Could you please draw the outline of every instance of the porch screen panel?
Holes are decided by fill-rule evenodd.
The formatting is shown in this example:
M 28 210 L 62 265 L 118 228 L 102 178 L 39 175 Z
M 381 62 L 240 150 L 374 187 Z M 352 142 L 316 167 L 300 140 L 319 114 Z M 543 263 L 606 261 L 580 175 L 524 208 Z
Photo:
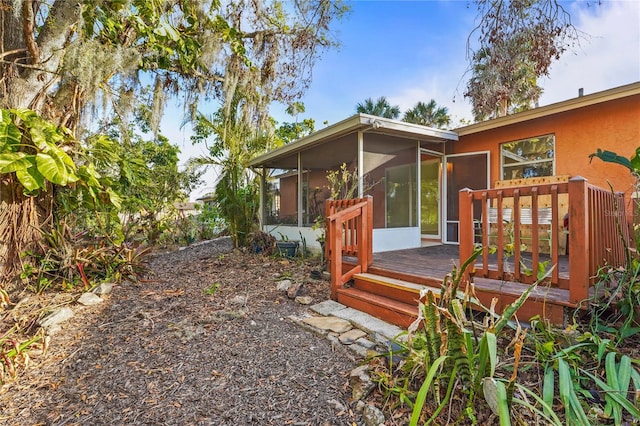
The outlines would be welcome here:
M 374 228 L 418 227 L 417 164 L 417 144 L 415 140 L 405 139 L 366 131 L 363 136 L 363 157 L 364 167 L 363 171 L 364 179 L 363 185 L 365 195 L 373 195 L 374 207 Z
M 447 201 L 446 212 L 447 216 L 446 237 L 446 242 L 455 243 L 459 242 L 459 190 L 466 188 L 474 190 L 487 189 L 488 159 L 488 153 L 480 153 L 478 154 L 473 154 L 454 156 L 448 156 L 446 160 L 446 175 Z M 474 218 L 479 219 L 481 213 L 479 209 L 476 213 L 474 210 Z
M 298 172 L 294 169 L 288 170 L 278 170 L 268 184 L 268 189 L 265 202 L 266 208 L 266 214 L 265 223 L 269 225 L 282 224 L 293 225 L 297 225 L 297 216 L 298 210 L 296 201 L 298 189 Z
M 331 190 L 337 191 L 341 194 L 352 194 L 352 198 L 358 197 L 357 186 L 358 182 L 357 177 L 357 134 L 350 134 L 305 150 L 300 153 L 302 171 L 304 169 L 304 175 L 302 201 L 302 226 L 308 227 L 320 222 L 325 213 L 325 200 L 331 197 Z M 333 184 L 328 179 L 329 174 L 334 175 Z M 344 198 L 340 194 L 337 198 Z

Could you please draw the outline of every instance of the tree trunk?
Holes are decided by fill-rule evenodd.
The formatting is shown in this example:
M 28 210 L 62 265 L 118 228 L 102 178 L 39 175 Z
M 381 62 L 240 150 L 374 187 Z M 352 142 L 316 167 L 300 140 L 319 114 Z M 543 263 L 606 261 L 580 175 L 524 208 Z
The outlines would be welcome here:
M 59 88 L 59 72 L 66 47 L 71 41 L 78 18 L 81 2 L 69 0 L 57 0 L 50 6 L 43 3 L 29 0 L 0 0 L 1 49 L 0 58 L 4 61 L 0 66 L 0 108 L 32 108 L 45 119 L 60 124 L 63 117 L 69 117 L 69 105 L 57 105 L 54 97 Z M 23 262 L 21 255 L 28 250 L 39 250 L 42 237 L 41 230 L 52 223 L 49 219 L 51 213 L 52 191 L 44 192 L 36 197 L 24 196 L 23 189 L 13 173 L 0 176 L 0 289 L 6 288 L 9 283 L 17 281 L 17 274 L 22 270 Z M 38 26 L 38 11 L 40 7 L 49 8 L 46 20 L 43 25 Z M 21 9 L 14 11 L 14 6 Z
M 27 196 L 23 194 L 21 185 L 10 175 L 5 175 L 0 181 L 0 242 L 0 289 L 12 289 L 12 283 L 17 283 L 19 274 L 23 269 L 23 263 L 29 261 L 23 259 L 22 255 L 28 251 L 41 254 L 40 243 L 42 236 L 40 231 L 42 224 L 46 222 L 51 212 L 51 197 L 46 194 L 37 197 Z

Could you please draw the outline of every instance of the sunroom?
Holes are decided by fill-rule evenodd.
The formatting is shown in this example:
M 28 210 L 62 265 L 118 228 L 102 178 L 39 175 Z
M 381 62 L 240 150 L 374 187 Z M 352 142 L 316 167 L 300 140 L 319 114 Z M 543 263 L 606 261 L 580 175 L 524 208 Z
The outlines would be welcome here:
M 488 187 L 488 153 L 461 156 L 449 155 L 459 136 L 454 132 L 363 114 L 358 114 L 252 160 L 251 167 L 262 170 L 261 213 L 262 228 L 278 238 L 304 241 L 308 249 L 320 249 L 317 239 L 324 231 L 318 225 L 324 216 L 325 200 L 331 197 L 330 179 L 344 182 L 343 189 L 352 185 L 342 180 L 344 176 L 355 177 L 351 197 L 372 196 L 374 205 L 373 222 L 373 252 L 379 252 L 420 247 L 427 244 L 457 242 L 458 191 L 463 188 L 482 189 Z

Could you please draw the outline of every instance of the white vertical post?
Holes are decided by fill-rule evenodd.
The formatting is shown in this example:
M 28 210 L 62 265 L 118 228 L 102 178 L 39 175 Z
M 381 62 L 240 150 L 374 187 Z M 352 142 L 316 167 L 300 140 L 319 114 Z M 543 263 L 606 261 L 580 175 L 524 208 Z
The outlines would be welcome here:
M 364 145 L 363 140 L 364 134 L 362 131 L 358 131 L 358 144 L 357 148 L 358 162 L 357 166 L 358 174 L 358 198 L 362 198 L 364 195 Z
M 298 227 L 302 227 L 303 223 L 303 185 L 302 178 L 303 180 L 302 161 L 301 154 L 302 153 L 298 152 L 297 166 L 298 168 L 298 195 L 297 199 L 298 213 Z
M 266 212 L 266 207 L 265 202 L 267 195 L 267 171 L 266 167 L 262 167 L 262 173 L 260 176 L 260 182 L 259 205 L 259 226 L 262 231 L 265 224 Z

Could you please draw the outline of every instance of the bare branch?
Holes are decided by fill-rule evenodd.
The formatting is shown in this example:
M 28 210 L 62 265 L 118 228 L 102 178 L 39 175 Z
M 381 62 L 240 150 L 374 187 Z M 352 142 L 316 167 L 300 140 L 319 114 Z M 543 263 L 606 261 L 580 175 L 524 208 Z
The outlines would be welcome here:
M 34 29 L 35 24 L 34 13 L 34 9 L 35 5 L 30 1 L 25 1 L 22 5 L 23 24 L 22 27 L 24 40 L 26 47 L 29 52 L 31 57 L 29 61 L 30 64 L 35 64 L 39 57 L 39 49 L 34 37 L 35 32 Z

